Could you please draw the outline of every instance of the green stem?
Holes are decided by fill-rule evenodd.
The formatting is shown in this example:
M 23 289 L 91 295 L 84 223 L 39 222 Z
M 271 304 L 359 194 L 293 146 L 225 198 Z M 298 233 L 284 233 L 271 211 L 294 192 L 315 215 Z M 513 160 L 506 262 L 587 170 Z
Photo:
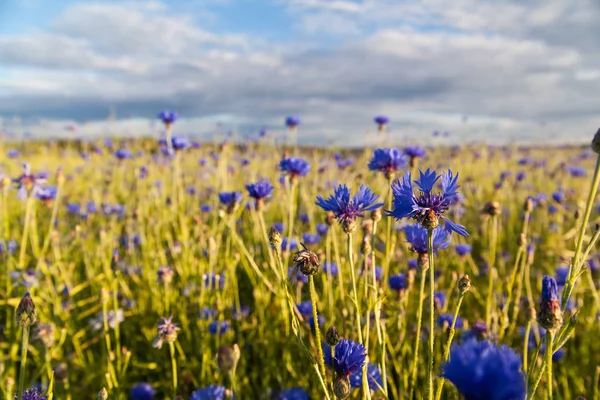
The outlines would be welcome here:
M 175 347 L 173 342 L 169 342 L 169 348 L 171 360 L 172 368 L 173 390 L 173 395 L 176 396 L 177 394 L 177 381 L 178 383 L 177 374 L 177 364 L 175 354 Z
M 414 347 L 414 354 L 412 370 L 411 375 L 411 393 L 409 398 L 412 399 L 416 384 L 417 372 L 419 353 L 420 342 L 422 325 L 423 307 L 423 303 L 425 291 L 426 270 L 421 270 L 420 288 L 419 293 L 418 301 L 419 301 L 417 313 L 417 326 Z
M 317 297 L 314 282 L 314 276 L 310 275 L 308 278 L 309 282 L 310 300 L 311 298 L 312 310 L 314 325 L 315 335 L 317 344 L 318 360 L 320 371 L 322 376 L 326 376 L 324 361 L 324 356 L 322 346 L 321 336 L 320 331 L 318 320 L 317 301 Z
M 28 351 L 29 338 L 30 328 L 29 326 L 23 326 L 22 334 L 21 349 L 21 358 L 19 379 L 18 394 L 20 400 L 22 398 L 23 394 L 25 379 L 26 364 Z
M 547 379 L 548 399 L 551 400 L 553 399 L 553 387 L 552 364 L 553 349 L 554 335 L 554 330 L 548 329 L 546 335 L 546 344 L 545 361 L 547 368 Z
M 458 301 L 455 311 L 451 327 L 449 333 L 449 335 L 444 352 L 443 359 L 446 363 L 449 359 L 450 350 L 453 339 L 455 335 L 455 327 L 459 312 L 461 306 L 464 298 L 465 293 L 460 293 Z M 440 400 L 442 393 L 444 385 L 445 379 L 442 377 L 437 389 L 436 398 L 438 400 Z
M 360 309 L 356 285 L 356 281 L 354 268 L 353 251 L 353 243 L 351 234 L 347 234 L 348 254 L 349 263 L 351 274 L 354 301 L 355 303 L 356 326 L 358 333 L 359 343 L 363 344 L 362 332 L 360 318 Z
M 19 266 L 22 270 L 25 266 L 25 255 L 27 247 L 27 242 L 29 234 L 30 224 L 31 215 L 34 204 L 34 198 L 31 192 L 28 196 L 26 204 L 26 210 L 24 220 L 23 234 L 22 234 L 20 251 L 19 262 Z
M 429 346 L 428 391 L 428 398 L 431 400 L 434 398 L 434 364 L 435 350 L 434 346 L 435 330 L 435 304 L 434 293 L 435 275 L 434 266 L 433 243 L 433 229 L 428 229 L 428 252 L 429 274 L 429 299 L 430 311 Z

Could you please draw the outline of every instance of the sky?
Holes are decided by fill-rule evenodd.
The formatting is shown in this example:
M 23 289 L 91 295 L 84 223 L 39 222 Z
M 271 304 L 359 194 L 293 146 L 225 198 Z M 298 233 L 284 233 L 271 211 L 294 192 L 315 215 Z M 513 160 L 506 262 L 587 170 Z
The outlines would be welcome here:
M 600 124 L 600 3 L 596 0 L 362 0 L 171 0 L 155 1 L 1 0 L 0 9 L 0 129 L 19 136 L 27 131 L 36 136 L 65 134 L 65 126 L 74 127 L 75 135 L 141 135 L 157 133 L 156 113 L 164 109 L 176 110 L 182 116 L 175 129 L 182 135 L 207 135 L 217 127 L 244 135 L 256 135 L 263 126 L 276 133 L 284 130 L 284 117 L 297 114 L 301 119 L 298 136 L 301 143 L 361 145 L 366 133 L 376 130 L 373 117 L 380 114 L 390 117 L 389 134 L 399 142 L 428 142 L 433 131 L 449 132 L 448 141 L 575 143 L 589 141 Z

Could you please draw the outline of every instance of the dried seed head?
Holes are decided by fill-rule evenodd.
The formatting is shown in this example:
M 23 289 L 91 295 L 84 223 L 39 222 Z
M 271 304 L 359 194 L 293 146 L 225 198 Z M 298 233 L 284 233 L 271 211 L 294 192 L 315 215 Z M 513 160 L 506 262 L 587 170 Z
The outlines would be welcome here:
M 352 219 L 347 219 L 342 222 L 342 228 L 343 232 L 347 234 L 351 234 L 356 231 L 356 222 Z
M 417 259 L 417 266 L 419 270 L 423 272 L 428 270 L 429 268 L 429 261 L 428 254 L 426 253 L 419 253 Z
M 296 253 L 293 258 L 294 263 L 296 264 L 295 267 L 299 269 L 304 275 L 309 276 L 316 274 L 319 270 L 320 265 L 318 256 L 314 253 L 305 248 L 297 252 Z
M 490 216 L 496 216 L 500 214 L 501 214 L 501 208 L 500 203 L 499 203 L 495 201 L 491 201 L 487 203 L 486 203 L 483 208 L 481 212 Z
M 377 209 L 372 211 L 371 214 L 371 219 L 375 222 L 379 222 L 382 218 L 382 209 L 380 208 Z
M 373 222 L 374 221 L 365 219 L 362 223 L 361 225 L 362 231 L 364 236 L 367 236 L 371 234 L 373 230 Z
M 98 392 L 97 399 L 100 400 L 107 400 L 108 398 L 108 392 L 106 388 L 104 387 Z
M 471 282 L 470 277 L 466 274 L 458 280 L 458 287 L 460 294 L 464 294 L 470 290 L 471 286 Z
M 217 364 L 220 370 L 225 373 L 229 373 L 233 371 L 236 367 L 241 357 L 241 353 L 238 345 L 236 344 L 230 347 L 224 345 L 220 347 L 217 356 Z
M 337 399 L 344 399 L 348 398 L 352 390 L 350 382 L 347 376 L 340 375 L 336 375 L 334 379 L 333 386 L 333 390 L 334 394 Z
M 277 248 L 281 245 L 282 240 L 280 232 L 273 226 L 270 229 L 269 236 L 269 240 L 271 245 Z
M 361 244 L 361 254 L 366 255 L 370 254 L 372 253 L 372 249 L 370 237 L 369 236 L 365 236 L 362 241 Z

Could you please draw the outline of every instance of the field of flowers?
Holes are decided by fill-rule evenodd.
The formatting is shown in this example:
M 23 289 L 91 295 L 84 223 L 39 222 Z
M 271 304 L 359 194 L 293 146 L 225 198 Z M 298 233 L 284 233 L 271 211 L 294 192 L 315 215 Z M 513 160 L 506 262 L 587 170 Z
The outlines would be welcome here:
M 470 146 L 396 146 L 381 138 L 381 146 L 354 150 L 297 147 L 292 140 L 301 130 L 297 118 L 288 118 L 290 145 L 276 145 L 268 132 L 244 142 L 197 143 L 176 135 L 176 114 L 160 113 L 165 126 L 164 140 L 0 142 L 3 173 L 0 200 L 0 255 L 3 267 L 0 282 L 0 389 L 5 399 L 280 399 L 439 399 L 496 400 L 600 398 L 600 255 L 596 250 L 600 218 L 595 197 L 600 175 L 600 130 L 590 147 L 540 148 Z M 384 138 L 386 118 L 375 119 Z

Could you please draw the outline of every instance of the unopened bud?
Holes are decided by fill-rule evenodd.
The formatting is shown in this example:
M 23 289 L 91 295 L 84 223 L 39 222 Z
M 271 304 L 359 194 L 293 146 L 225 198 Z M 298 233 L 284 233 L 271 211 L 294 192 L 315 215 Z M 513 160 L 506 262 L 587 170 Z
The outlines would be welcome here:
M 373 231 L 373 221 L 371 220 L 364 220 L 361 226 L 362 228 L 363 235 L 366 236 L 370 235 Z
M 534 206 L 534 202 L 532 198 L 530 197 L 529 197 L 525 200 L 524 205 L 524 207 L 523 208 L 525 212 L 529 213 L 533 211 Z
M 352 219 L 347 219 L 343 221 L 342 226 L 344 233 L 349 234 L 350 234 L 356 231 L 356 222 Z
M 333 390 L 334 394 L 337 399 L 346 399 L 350 395 L 352 388 L 348 377 L 341 375 L 336 375 L 335 379 L 334 377 Z
M 372 249 L 370 237 L 369 236 L 365 236 L 362 241 L 361 246 L 361 254 L 366 255 L 370 254 L 372 253 Z
M 336 328 L 332 325 L 333 326 L 330 326 L 326 333 L 325 338 L 328 345 L 333 347 L 337 345 L 340 341 L 341 340 L 341 336 Z
M 241 353 L 238 345 L 234 343 L 233 347 L 223 346 L 220 347 L 217 355 L 217 364 L 220 370 L 226 373 L 232 372 L 236 367 L 241 357 Z
M 23 327 L 29 327 L 34 324 L 37 320 L 37 310 L 28 291 L 23 297 L 20 302 L 17 308 L 16 313 L 16 320 L 17 324 Z
M 98 392 L 97 399 L 100 400 L 107 400 L 108 398 L 108 392 L 106 388 L 104 387 Z
M 371 212 L 371 219 L 375 222 L 379 222 L 382 218 L 382 210 L 383 209 L 379 208 L 374 210 Z
M 470 290 L 471 286 L 471 282 L 470 277 L 466 274 L 458 280 L 458 287 L 460 294 L 464 294 Z
M 490 216 L 496 216 L 500 214 L 501 212 L 501 208 L 499 203 L 495 201 L 492 201 L 485 204 L 481 212 Z
M 277 248 L 281 245 L 282 240 L 280 232 L 273 226 L 270 229 L 269 236 L 269 240 L 271 245 Z
M 426 253 L 419 253 L 417 259 L 417 267 L 423 272 L 429 269 L 429 263 L 428 254 Z
M 334 224 L 335 220 L 335 215 L 333 212 L 330 211 L 326 213 L 325 222 L 328 226 L 332 226 Z
M 594 136 L 594 137 L 591 143 L 591 147 L 593 151 L 599 154 L 600 154 L 600 129 L 598 129 L 598 130 Z

